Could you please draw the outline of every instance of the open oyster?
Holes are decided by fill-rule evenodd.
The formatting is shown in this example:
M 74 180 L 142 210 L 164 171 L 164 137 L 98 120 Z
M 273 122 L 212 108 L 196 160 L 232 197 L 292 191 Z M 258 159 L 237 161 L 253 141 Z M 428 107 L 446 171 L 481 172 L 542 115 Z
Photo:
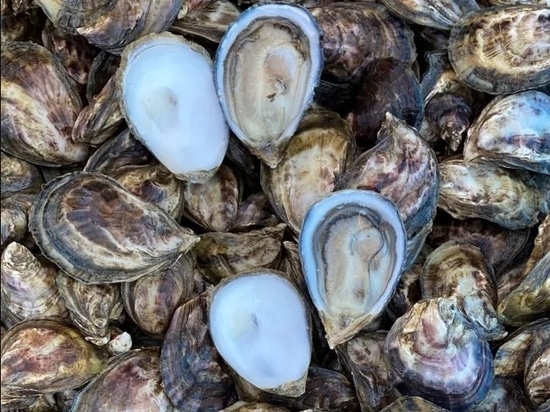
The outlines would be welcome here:
M 228 29 L 219 46 L 215 63 L 215 83 L 219 98 L 230 128 L 249 150 L 272 168 L 278 164 L 284 148 L 294 133 L 305 111 L 312 101 L 314 89 L 319 80 L 322 66 L 322 56 L 319 27 L 307 10 L 301 7 L 285 4 L 262 4 L 248 8 Z
M 121 109 L 133 135 L 145 145 L 157 158 L 168 169 L 180 179 L 195 182 L 204 182 L 212 176 L 220 165 L 227 150 L 229 135 L 228 129 L 217 98 L 212 77 L 212 62 L 206 50 L 200 45 L 188 41 L 181 37 L 166 32 L 159 34 L 152 34 L 139 39 L 126 48 L 122 54 L 121 66 L 117 72 Z
M 236 277 L 225 280 L 213 292 L 209 310 L 209 326 L 212 339 L 218 351 L 230 367 L 241 377 L 256 387 L 265 391 L 293 397 L 301 395 L 305 392 L 306 379 L 311 355 L 311 342 L 307 312 L 303 298 L 292 284 L 287 280 L 282 273 L 265 269 L 260 269 L 255 271 L 245 272 Z
M 182 227 L 161 209 L 137 197 L 124 189 L 113 179 L 104 175 L 85 172 L 74 172 L 48 182 L 38 196 L 31 209 L 29 219 L 29 227 L 37 244 L 45 255 L 75 279 L 88 283 L 110 283 L 133 280 L 172 264 L 177 257 L 187 252 L 199 239 L 191 230 Z
M 341 190 L 328 195 L 313 205 L 305 216 L 299 240 L 299 248 L 304 274 L 312 300 L 318 311 L 327 333 L 327 340 L 331 348 L 352 338 L 358 331 L 367 326 L 381 313 L 392 294 L 399 279 L 406 256 L 406 233 L 398 211 L 393 203 L 381 195 L 368 190 Z

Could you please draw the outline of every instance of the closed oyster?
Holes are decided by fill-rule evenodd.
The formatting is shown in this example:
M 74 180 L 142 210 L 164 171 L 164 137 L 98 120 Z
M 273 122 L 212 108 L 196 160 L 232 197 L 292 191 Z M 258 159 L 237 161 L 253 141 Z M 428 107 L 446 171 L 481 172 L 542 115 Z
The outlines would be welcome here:
M 386 339 L 386 350 L 392 369 L 401 380 L 398 389 L 407 393 L 420 396 L 445 408 L 458 411 L 463 410 L 484 398 L 491 386 L 493 378 L 493 358 L 488 344 L 479 333 L 478 328 L 467 320 L 461 313 L 455 300 L 451 298 L 436 298 L 417 302 L 412 309 L 394 323 Z
M 187 183 L 184 188 L 185 208 L 183 212 L 185 217 L 208 231 L 215 232 L 226 232 L 233 226 L 233 222 L 236 218 L 242 195 L 242 182 L 239 175 L 228 165 L 222 164 L 214 175 L 207 181 L 203 183 Z
M 28 212 L 36 196 L 28 194 L 14 194 L 8 198 L 2 199 L 0 205 L 1 215 L 0 219 L 1 225 L 0 248 L 2 251 L 11 241 L 23 242 L 28 235 Z
M 145 332 L 157 337 L 162 337 L 168 328 L 174 312 L 178 307 L 190 298 L 193 292 L 193 281 L 195 258 L 192 252 L 182 256 L 171 266 L 150 275 L 144 276 L 132 282 L 125 282 L 121 284 L 121 296 L 126 312 L 135 323 Z
M 376 146 L 358 156 L 348 168 L 337 183 L 336 189 L 364 189 L 378 192 L 392 201 L 396 205 L 407 232 L 407 253 L 405 269 L 412 265 L 421 249 L 430 230 L 435 216 L 439 190 L 439 173 L 437 159 L 433 151 L 415 130 L 393 116 L 387 112 L 386 118 L 378 134 L 379 142 Z
M 306 9 L 288 4 L 261 4 L 249 8 L 229 27 L 218 47 L 215 64 L 215 85 L 224 112 L 230 128 L 248 149 L 270 167 L 276 167 L 281 157 L 282 151 L 294 133 L 305 111 L 312 102 L 314 89 L 319 80 L 322 66 L 322 55 L 320 41 L 320 31 L 314 19 Z
M 138 2 L 130 3 L 120 0 L 113 1 L 103 0 L 91 2 L 81 2 L 77 3 L 72 0 L 38 0 L 37 3 L 55 26 L 65 32 L 72 34 L 80 34 L 91 44 L 115 54 L 119 54 L 123 48 L 136 39 L 150 33 L 157 33 L 167 29 L 175 19 L 183 3 L 183 0 L 164 0 L 160 1 L 144 0 Z
M 333 191 L 336 181 L 345 170 L 354 151 L 355 146 L 349 125 L 337 113 L 324 109 L 311 109 L 306 113 L 299 126 L 296 133 L 282 153 L 282 157 L 278 165 L 273 169 L 262 164 L 260 179 L 264 191 L 269 198 L 273 208 L 281 219 L 288 224 L 290 229 L 296 233 L 300 232 L 304 216 L 311 205 Z
M 526 354 L 525 363 L 524 381 L 526 393 L 533 405 L 539 406 L 550 398 L 550 329 L 545 329 L 534 335 L 529 349 Z
M 118 319 L 122 313 L 123 307 L 120 292 L 120 284 L 86 284 L 74 279 L 61 271 L 55 281 L 60 294 L 62 296 L 71 318 L 74 325 L 78 327 L 85 339 L 99 346 L 106 344 L 110 338 L 110 330 L 109 332 L 110 321 Z
M 493 270 L 486 262 L 483 252 L 477 247 L 469 243 L 457 241 L 448 241 L 435 249 L 426 259 L 423 273 L 420 277 L 420 282 L 422 297 L 426 299 L 440 297 L 455 297 L 459 309 L 465 314 L 466 318 L 481 329 L 488 340 L 497 340 L 505 337 L 507 333 L 499 321 L 495 308 L 497 301 L 497 293 Z
M 12 241 L 3 252 L 1 259 L 1 298 L 0 303 L 2 323 L 9 328 L 23 320 L 35 317 L 54 316 L 67 317 L 67 310 L 55 283 L 57 268 L 48 261 L 37 259 L 25 246 Z
M 1 182 L 0 186 L 1 190 L 1 198 L 4 199 L 4 198 L 17 193 L 38 193 L 43 182 L 43 178 L 37 167 L 21 159 L 9 155 L 3 152 L 0 152 L 1 158 Z
M 421 397 L 417 396 L 401 396 L 389 405 L 379 411 L 382 412 L 447 412 L 447 409 L 442 408 L 431 402 Z
M 215 348 L 208 331 L 208 319 L 207 296 L 203 294 L 189 301 L 175 310 L 163 343 L 160 360 L 162 383 L 172 403 L 180 410 L 188 412 L 217 411 L 226 406 L 234 397 L 234 385 L 229 371 Z
M 301 295 L 282 273 L 265 269 L 259 269 L 255 271 L 244 272 L 219 284 L 213 292 L 209 309 L 209 329 L 215 346 L 228 365 L 241 377 L 254 386 L 265 391 L 291 397 L 296 397 L 304 394 L 308 369 L 311 355 L 311 340 L 306 306 Z
M 257 225 L 264 226 L 275 226 L 278 221 L 277 217 L 272 214 L 270 207 L 270 202 L 265 193 L 262 191 L 250 195 L 240 203 L 233 225 L 233 230 L 241 230 L 247 227 L 253 227 Z M 269 223 L 273 220 L 273 224 Z
M 234 404 L 219 411 L 220 412 L 289 412 L 289 410 L 285 408 L 268 404 L 264 402 L 249 402 L 239 401 Z
M 88 74 L 88 81 L 86 87 L 86 98 L 88 102 L 92 101 L 93 97 L 100 93 L 110 79 L 115 75 L 120 63 L 120 56 L 109 53 L 104 51 L 100 51 L 93 61 Z
M 106 354 L 94 345 L 86 341 L 75 327 L 59 320 L 51 319 L 31 319 L 19 323 L 8 331 L 2 338 L 1 361 L 1 384 L 2 406 L 5 399 L 41 394 L 52 394 L 59 391 L 79 388 L 104 369 L 106 362 Z
M 325 327 L 327 340 L 331 348 L 352 338 L 358 331 L 372 323 L 382 311 L 393 293 L 400 276 L 406 256 L 406 233 L 395 205 L 390 201 L 377 193 L 365 190 L 341 190 L 328 195 L 313 205 L 306 214 L 300 235 L 299 248 L 303 271 L 311 297 Z
M 481 218 L 491 221 L 511 230 L 528 228 L 537 225 L 539 213 L 547 213 L 550 203 L 550 199 L 546 198 L 550 180 L 547 176 L 540 175 L 533 178 L 525 172 L 506 169 L 489 162 L 475 161 L 466 163 L 462 158 L 445 159 L 439 166 L 441 177 L 440 195 L 438 206 L 457 219 L 476 218 Z
M 496 376 L 489 391 L 484 399 L 467 410 L 469 412 L 490 412 L 507 410 L 519 412 L 527 412 L 531 411 L 529 404 L 521 386 L 516 380 L 504 378 Z
M 144 144 L 168 170 L 175 174 L 178 178 L 196 183 L 204 182 L 212 176 L 220 165 L 227 150 L 229 135 L 229 131 L 219 104 L 214 86 L 212 71 L 212 61 L 204 48 L 181 37 L 166 32 L 142 37 L 124 50 L 120 67 L 117 72 L 121 110 L 134 136 Z
M 408 64 L 400 62 L 389 58 L 371 61 L 365 68 L 364 79 L 356 96 L 353 109 L 348 115 L 347 119 L 351 126 L 356 140 L 359 146 L 370 147 L 375 143 L 377 134 L 387 117 L 387 113 L 391 113 L 396 118 L 402 120 L 410 126 L 417 128 L 421 125 L 423 117 L 423 102 L 420 84 L 416 76 Z M 379 135 L 378 140 L 382 140 Z
M 550 312 L 550 215 L 547 215 L 543 222 L 540 224 L 534 248 L 524 269 L 521 283 L 504 298 L 498 306 L 498 312 L 504 323 L 516 326 L 520 326 L 533 320 L 542 314 Z
M 10 42 L 2 44 L 1 63 L 1 98 L 2 126 L 1 130 L 2 150 L 14 156 L 22 158 L 33 164 L 49 166 L 60 166 L 84 161 L 88 154 L 88 145 L 71 141 L 71 132 L 77 115 L 82 107 L 81 101 L 65 70 L 57 58 L 45 48 L 37 44 L 29 42 Z
M 240 272 L 259 267 L 271 267 L 277 264 L 281 249 L 282 239 L 287 225 L 281 223 L 275 226 L 271 226 L 239 233 L 217 232 L 210 232 L 201 235 L 200 241 L 195 247 L 198 264 L 204 269 L 204 274 L 209 281 L 215 284 L 225 278 L 231 277 Z
M 133 280 L 169 265 L 182 254 L 186 253 L 199 239 L 188 229 L 182 227 L 163 211 L 126 191 L 113 179 L 104 175 L 85 172 L 74 172 L 47 183 L 39 194 L 30 212 L 29 227 L 38 245 L 44 254 L 75 279 L 88 283 L 110 283 Z
M 132 350 L 112 360 L 109 365 L 86 386 L 75 398 L 71 411 L 76 412 L 93 412 L 102 410 L 109 411 L 130 410 L 144 412 L 176 412 L 163 387 L 161 380 L 159 354 L 158 348 L 152 347 Z
M 323 34 L 323 43 L 322 43 L 324 62 L 323 72 L 324 76 L 338 83 L 357 83 L 362 77 L 366 65 L 373 60 L 377 59 L 392 58 L 398 61 L 411 64 L 415 61 L 416 57 L 415 45 L 413 41 L 413 33 L 403 21 L 393 15 L 382 5 L 367 1 L 358 2 L 337 2 L 308 8 L 318 23 Z
M 531 90 L 511 95 L 496 97 L 486 106 L 468 131 L 468 137 L 465 143 L 464 152 L 464 158 L 467 162 L 474 159 L 483 159 L 491 161 L 505 167 L 520 168 L 550 175 L 550 96 L 540 91 Z
M 451 31 L 448 50 L 450 61 L 458 76 L 474 89 L 491 94 L 499 94 L 512 93 L 541 86 L 550 82 L 550 10 L 547 6 L 525 5 L 486 8 L 466 14 L 456 23 Z
M 454 26 L 461 16 L 471 11 L 480 9 L 475 0 L 383 0 L 382 2 L 389 10 L 405 20 L 421 25 L 448 31 Z

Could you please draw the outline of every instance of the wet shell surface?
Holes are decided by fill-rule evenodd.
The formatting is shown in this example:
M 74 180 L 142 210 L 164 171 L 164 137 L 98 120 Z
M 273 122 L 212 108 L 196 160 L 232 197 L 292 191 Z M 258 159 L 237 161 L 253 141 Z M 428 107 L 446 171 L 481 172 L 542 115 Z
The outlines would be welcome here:
M 453 27 L 449 41 L 449 55 L 450 61 L 458 76 L 474 89 L 491 94 L 500 94 L 511 93 L 542 86 L 550 82 L 550 8 L 544 6 L 528 5 L 489 7 L 465 14 Z
M 49 182 L 39 194 L 30 212 L 30 229 L 38 245 L 44 254 L 75 279 L 88 283 L 110 283 L 133 280 L 172 264 L 178 256 L 187 252 L 199 239 L 191 230 L 181 227 L 161 209 L 136 197 L 121 187 L 115 180 L 104 175 L 84 172 L 74 172 Z
M 278 164 L 282 151 L 294 133 L 305 111 L 312 102 L 314 89 L 320 79 L 322 64 L 322 56 L 319 27 L 309 12 L 302 7 L 286 4 L 261 4 L 249 8 L 229 27 L 220 43 L 215 60 L 215 85 L 221 105 L 230 128 L 248 149 L 272 168 Z M 250 87 L 251 82 L 255 82 L 255 87 Z
M 400 276 L 406 256 L 406 235 L 404 227 L 394 204 L 382 195 L 368 190 L 353 190 L 349 189 L 335 192 L 324 197 L 310 208 L 304 219 L 299 241 L 299 250 L 304 274 L 310 295 L 325 327 L 327 340 L 331 348 L 350 339 L 360 330 L 372 323 L 381 312 L 391 297 Z

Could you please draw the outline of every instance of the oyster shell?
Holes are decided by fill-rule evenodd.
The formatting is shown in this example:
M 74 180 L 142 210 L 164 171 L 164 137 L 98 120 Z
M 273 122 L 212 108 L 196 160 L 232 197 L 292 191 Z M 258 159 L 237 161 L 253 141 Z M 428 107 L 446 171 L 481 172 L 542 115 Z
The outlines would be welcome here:
M 524 381 L 526 393 L 533 405 L 537 406 L 541 405 L 550 398 L 550 329 L 545 329 L 534 335 L 529 349 L 526 354 L 525 363 Z
M 9 155 L 3 152 L 0 152 L 1 158 L 0 162 L 1 168 L 1 184 L 0 182 L 1 198 L 3 199 L 11 195 L 18 193 L 38 193 L 43 182 L 43 178 L 37 167 L 21 159 Z
M 269 166 L 274 167 L 278 164 L 283 150 L 294 133 L 305 111 L 312 102 L 314 89 L 319 80 L 322 67 L 322 56 L 319 27 L 308 11 L 302 7 L 286 4 L 259 4 L 249 8 L 229 27 L 219 45 L 216 57 L 214 77 L 217 93 L 230 128 L 246 147 Z
M 422 292 L 422 297 L 426 299 L 440 297 L 455 297 L 459 308 L 472 323 L 480 327 L 488 340 L 496 340 L 504 338 L 507 333 L 499 321 L 495 308 L 497 301 L 497 292 L 493 270 L 485 261 L 485 257 L 479 248 L 469 243 L 457 241 L 448 241 L 435 249 L 426 259 L 423 273 L 420 277 L 420 284 Z
M 272 206 L 278 215 L 289 227 L 294 233 L 299 233 L 306 213 L 310 206 L 334 190 L 336 181 L 345 170 L 354 151 L 355 146 L 349 125 L 337 113 L 324 109 L 309 109 L 301 121 L 296 133 L 282 153 L 282 157 L 278 165 L 273 169 L 262 164 L 260 179 L 264 191 L 269 198 Z
M 55 281 L 60 295 L 62 296 L 71 318 L 74 325 L 78 327 L 85 339 L 99 346 L 105 345 L 110 340 L 110 333 L 109 328 L 111 320 L 117 320 L 122 313 L 123 308 L 119 284 L 86 284 L 74 279 L 68 275 L 60 271 Z
M 85 412 L 127 410 L 146 412 L 176 412 L 165 391 L 161 382 L 159 354 L 158 348 L 153 347 L 132 350 L 116 358 L 75 397 L 71 412 Z
M 491 386 L 493 379 L 493 358 L 488 344 L 479 333 L 478 328 L 467 320 L 461 313 L 455 300 L 451 298 L 436 298 L 417 302 L 412 309 L 394 323 L 387 336 L 385 349 L 393 370 L 401 381 L 398 387 L 401 391 L 420 396 L 445 408 L 453 410 L 462 410 L 484 398 Z
M 28 229 L 28 212 L 36 196 L 28 194 L 15 194 L 7 198 L 1 200 L 0 204 L 1 218 L 0 216 L 1 228 L 0 249 L 3 250 L 11 241 L 24 242 L 25 238 L 29 236 Z
M 299 248 L 303 271 L 311 297 L 325 327 L 327 340 L 331 348 L 352 338 L 358 331 L 372 323 L 382 311 L 392 295 L 401 273 L 406 256 L 405 244 L 406 240 L 406 233 L 395 205 L 382 195 L 366 190 L 341 190 L 328 195 L 313 205 L 305 216 L 299 240 Z
M 481 218 L 491 221 L 511 230 L 528 228 L 537 225 L 540 213 L 546 213 L 550 205 L 550 198 L 546 198 L 550 181 L 547 176 L 541 175 L 534 178 L 525 172 L 506 169 L 489 162 L 479 161 L 472 161 L 467 163 L 462 159 L 453 158 L 442 161 L 439 166 L 441 176 L 440 195 L 437 205 L 456 219 Z
M 183 37 L 164 32 L 143 37 L 134 42 L 124 50 L 120 67 L 117 72 L 121 110 L 134 136 L 146 146 L 165 167 L 181 179 L 197 183 L 205 182 L 212 176 L 220 165 L 228 147 L 229 132 L 217 98 L 212 76 L 212 62 L 206 50 L 200 45 L 187 41 Z
M 213 292 L 209 309 L 209 329 L 215 346 L 228 365 L 241 377 L 256 387 L 265 391 L 292 397 L 296 397 L 304 394 L 309 363 L 311 355 L 311 340 L 306 306 L 301 295 L 282 273 L 265 269 L 254 271 L 244 272 L 219 284 Z
M 355 84 L 363 77 L 365 66 L 374 59 L 392 58 L 401 62 L 412 64 L 416 58 L 416 52 L 412 30 L 401 20 L 390 13 L 383 5 L 367 1 L 356 2 L 337 2 L 308 8 L 318 23 L 323 34 L 323 41 L 322 45 L 324 61 L 323 75 L 328 78 L 338 83 L 350 83 Z
M 60 293 L 55 283 L 57 269 L 51 262 L 37 259 L 25 246 L 15 242 L 11 242 L 2 253 L 1 262 L 1 298 L 0 303 L 2 323 L 9 328 L 22 320 L 37 317 L 52 316 L 67 317 L 67 310 Z
M 463 156 L 466 162 L 476 159 L 485 159 L 505 167 L 520 168 L 550 175 L 550 96 L 540 91 L 532 90 L 505 96 L 500 96 L 495 98 L 486 106 L 468 131 L 468 137 L 465 143 Z
M 187 252 L 199 239 L 191 230 L 180 226 L 162 210 L 126 191 L 113 179 L 104 175 L 86 172 L 74 172 L 47 183 L 39 194 L 30 212 L 29 227 L 37 244 L 45 255 L 75 279 L 88 283 L 110 283 L 133 280 L 172 264 L 177 257 Z
M 496 376 L 489 391 L 484 399 L 480 402 L 469 408 L 467 412 L 491 412 L 503 410 L 507 410 L 519 412 L 527 412 L 532 411 L 530 407 L 521 385 L 515 379 L 508 379 Z
M 188 412 L 217 411 L 226 406 L 234 396 L 234 385 L 229 371 L 214 346 L 208 332 L 208 319 L 207 296 L 203 294 L 189 301 L 175 310 L 162 346 L 160 362 L 162 381 L 164 387 L 172 403 L 180 410 Z
M 440 407 L 433 403 L 421 397 L 415 396 L 401 396 L 389 405 L 379 411 L 382 412 L 447 412 L 448 410 Z
M 456 23 L 451 31 L 448 50 L 450 61 L 458 76 L 472 88 L 490 94 L 499 94 L 512 93 L 541 86 L 550 82 L 550 9 L 546 6 L 524 5 L 485 8 L 466 14 Z
M 81 143 L 76 143 L 71 140 L 71 132 L 77 115 L 82 108 L 82 104 L 74 86 L 60 62 L 48 49 L 31 42 L 9 42 L 2 44 L 1 61 L 1 116 L 2 120 L 1 135 L 3 151 L 37 165 L 54 166 L 65 165 L 84 161 L 88 154 L 88 145 Z
M 289 410 L 285 408 L 268 404 L 264 402 L 249 402 L 239 401 L 234 404 L 230 406 L 219 411 L 220 412 L 289 412 Z

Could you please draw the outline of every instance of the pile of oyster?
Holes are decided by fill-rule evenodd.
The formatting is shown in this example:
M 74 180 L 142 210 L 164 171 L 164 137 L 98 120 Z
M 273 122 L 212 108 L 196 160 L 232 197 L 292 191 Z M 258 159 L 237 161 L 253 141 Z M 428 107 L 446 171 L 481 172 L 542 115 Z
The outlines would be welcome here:
M 550 8 L 547 0 L 393 0 L 346 2 L 294 0 L 250 4 L 250 0 L 151 1 L 2 0 L 1 31 L 1 409 L 8 411 L 186 411 L 327 411 L 550 411 Z

